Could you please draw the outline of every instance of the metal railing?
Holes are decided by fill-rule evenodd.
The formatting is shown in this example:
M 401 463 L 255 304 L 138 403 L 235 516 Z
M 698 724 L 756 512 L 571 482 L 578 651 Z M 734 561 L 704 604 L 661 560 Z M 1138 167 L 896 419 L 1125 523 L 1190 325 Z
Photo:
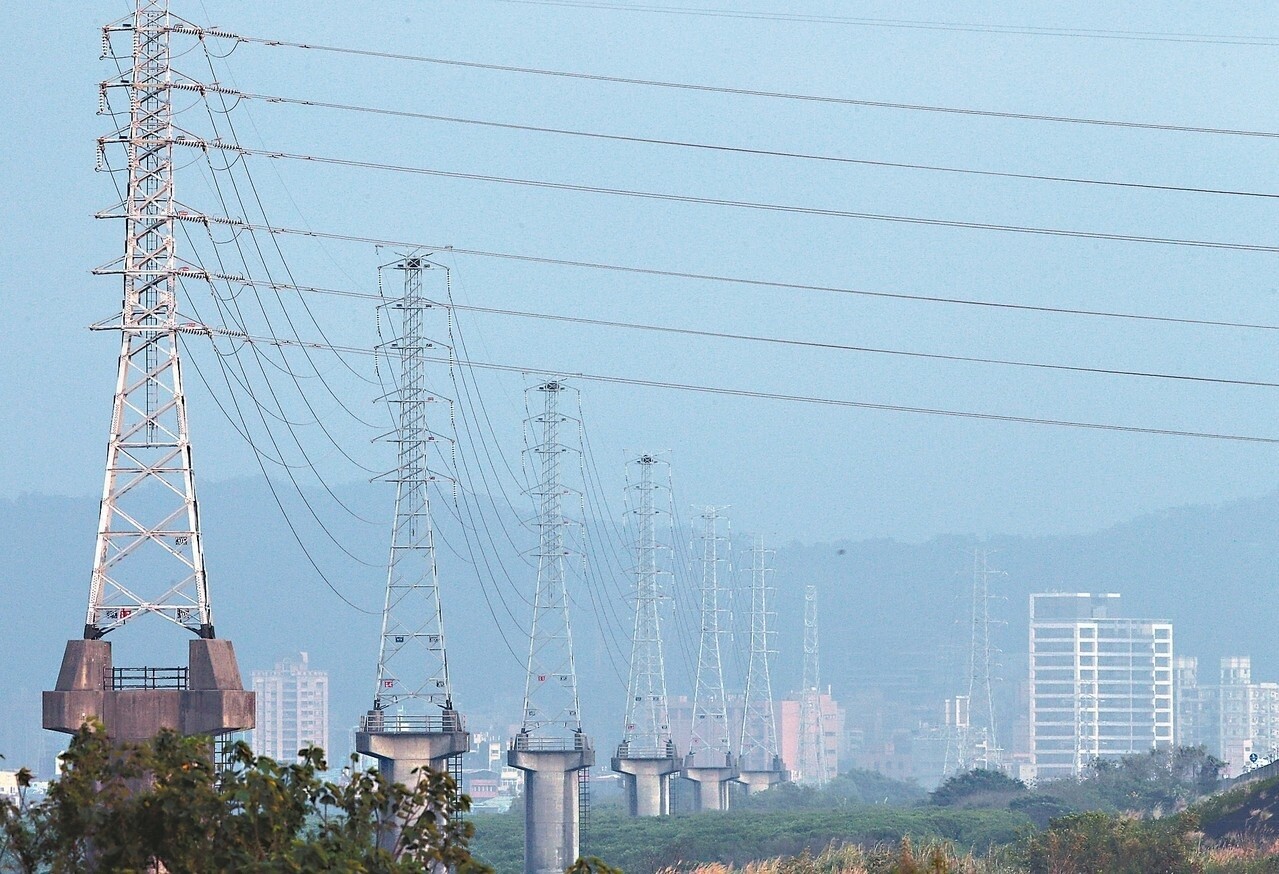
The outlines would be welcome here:
M 646 744 L 635 744 L 623 742 L 617 747 L 616 757 L 620 759 L 640 759 L 644 760 L 651 759 L 660 760 L 677 758 L 677 751 L 673 741 L 669 740 L 662 745 Z
M 579 731 L 569 737 L 535 737 L 525 733 L 519 733 L 511 740 L 511 750 L 538 752 L 580 751 L 592 749 L 587 736 Z
M 466 731 L 465 720 L 462 714 L 452 710 L 444 711 L 437 715 L 411 715 L 390 713 L 382 710 L 370 710 L 361 718 L 360 730 L 364 732 L 377 733 L 403 733 L 432 734 L 457 733 Z
M 104 669 L 104 687 L 114 691 L 136 689 L 161 689 L 184 690 L 188 688 L 189 669 L 185 667 L 114 667 Z

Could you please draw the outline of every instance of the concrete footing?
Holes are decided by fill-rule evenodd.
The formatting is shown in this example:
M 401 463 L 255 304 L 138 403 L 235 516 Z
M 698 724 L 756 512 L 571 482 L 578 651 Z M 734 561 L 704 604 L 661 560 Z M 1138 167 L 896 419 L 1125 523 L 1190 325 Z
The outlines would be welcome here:
M 244 690 L 232 644 L 226 640 L 197 638 L 189 641 L 188 667 L 184 669 L 114 669 L 110 642 L 103 640 L 68 640 L 55 690 L 43 692 L 43 728 L 73 734 L 92 719 L 100 721 L 112 739 L 123 742 L 146 741 L 166 728 L 187 735 L 217 735 L 254 728 L 255 716 L 254 692 Z
M 580 847 L 579 796 L 578 772 L 595 764 L 595 754 L 587 737 L 582 734 L 567 740 L 537 738 L 521 733 L 515 737 L 508 752 L 508 765 L 524 772 L 525 836 L 524 874 L 561 874 L 578 859 Z
M 611 764 L 612 770 L 622 775 L 622 780 L 628 803 L 628 809 L 631 816 L 645 817 L 664 816 L 671 814 L 671 776 L 681 770 L 680 764 L 672 749 L 670 755 L 660 758 L 633 758 L 625 754 L 627 750 L 619 748 L 619 755 L 613 758 Z
M 451 710 L 445 710 L 440 717 L 420 718 L 387 716 L 383 711 L 370 711 L 363 719 L 355 738 L 356 752 L 377 759 L 379 772 L 388 782 L 414 787 L 420 778 L 416 772 L 423 768 L 439 771 L 447 770 L 447 759 L 468 752 L 470 748 L 470 736 L 461 715 Z M 386 851 L 395 852 L 400 833 L 398 825 L 383 831 L 378 842 Z
M 714 767 L 686 766 L 682 769 L 682 776 L 695 784 L 694 803 L 696 811 L 720 811 L 729 809 L 729 795 L 730 785 L 738 776 L 737 768 L 731 765 Z
M 755 794 L 771 787 L 788 781 L 788 773 L 782 769 L 766 770 L 744 771 L 740 772 L 737 777 L 737 782 L 744 784 L 748 794 Z
M 412 774 L 421 767 L 439 771 L 446 770 L 445 760 L 470 751 L 470 735 L 460 726 L 451 730 L 410 731 L 363 730 L 376 728 L 376 724 L 366 719 L 362 729 L 356 733 L 355 743 L 356 751 L 377 760 L 380 773 L 390 782 L 413 786 L 418 780 Z

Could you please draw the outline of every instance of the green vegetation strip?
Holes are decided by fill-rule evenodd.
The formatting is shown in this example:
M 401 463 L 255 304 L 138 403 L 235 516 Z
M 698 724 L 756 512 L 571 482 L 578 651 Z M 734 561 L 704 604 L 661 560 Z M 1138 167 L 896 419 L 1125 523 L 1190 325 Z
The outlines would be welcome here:
M 992 846 L 1012 842 L 1032 827 L 1028 817 L 1005 810 L 970 810 L 931 808 L 896 808 L 879 805 L 860 805 L 831 810 L 760 811 L 690 814 L 658 819 L 635 819 L 613 813 L 593 815 L 589 829 L 582 842 L 583 855 L 597 856 L 630 874 L 645 874 L 682 863 L 717 862 L 736 864 L 773 857 L 798 855 L 807 849 L 817 853 L 833 843 L 872 845 L 899 842 L 904 836 L 919 841 L 942 839 L 983 853 Z M 522 870 L 523 822 L 521 814 L 471 816 L 475 831 L 472 848 L 476 856 L 494 867 L 499 874 L 517 874 Z

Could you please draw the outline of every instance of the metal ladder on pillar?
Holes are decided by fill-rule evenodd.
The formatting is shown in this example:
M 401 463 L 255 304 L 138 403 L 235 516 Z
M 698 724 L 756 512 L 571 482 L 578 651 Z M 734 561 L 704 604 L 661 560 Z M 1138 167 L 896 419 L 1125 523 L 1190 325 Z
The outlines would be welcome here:
M 462 768 L 463 758 L 461 754 L 459 754 L 448 757 L 446 764 L 446 772 L 451 777 L 455 784 L 454 791 L 454 796 L 455 800 L 459 799 L 462 794 Z M 465 818 L 465 812 L 458 811 L 457 818 Z
M 583 768 L 577 772 L 578 794 L 579 834 L 584 836 L 589 828 L 590 822 L 590 777 L 589 768 Z

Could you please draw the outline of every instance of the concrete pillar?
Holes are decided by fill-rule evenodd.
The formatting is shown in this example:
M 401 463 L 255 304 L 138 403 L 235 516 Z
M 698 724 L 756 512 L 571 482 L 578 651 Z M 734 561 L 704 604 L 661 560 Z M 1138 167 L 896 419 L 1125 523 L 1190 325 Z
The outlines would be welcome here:
M 671 776 L 680 770 L 679 761 L 673 756 L 663 758 L 634 758 L 616 757 L 612 759 L 612 770 L 622 775 L 630 815 L 644 817 L 665 816 L 671 814 Z
M 710 767 L 696 767 L 686 766 L 682 773 L 683 777 L 696 784 L 694 797 L 695 809 L 699 811 L 722 811 L 729 809 L 729 786 L 737 777 L 738 773 L 735 767 L 730 766 Z
M 755 794 L 771 787 L 787 781 L 788 776 L 785 770 L 767 770 L 765 771 L 743 771 L 737 776 L 737 781 L 745 785 L 748 794 Z
M 445 710 L 440 717 L 403 717 L 387 716 L 381 711 L 371 711 L 362 721 L 362 730 L 356 733 L 356 751 L 377 759 L 379 772 L 388 782 L 414 787 L 420 778 L 415 772 L 423 768 L 439 771 L 447 770 L 447 759 L 470 751 L 470 738 L 461 715 L 451 710 Z M 383 829 L 378 844 L 389 852 L 394 852 L 399 838 L 399 827 Z
M 165 728 L 187 735 L 219 735 L 255 727 L 254 693 L 244 690 L 231 641 L 197 638 L 189 641 L 188 665 L 185 681 L 174 672 L 156 680 L 133 676 L 118 678 L 114 677 L 111 644 L 103 640 L 68 640 L 55 690 L 43 692 L 43 728 L 74 734 L 90 719 L 100 720 L 111 738 L 123 742 L 150 740 Z
M 587 737 L 581 734 L 566 740 L 530 737 L 522 733 L 517 735 L 508 754 L 508 765 L 524 772 L 525 836 L 524 874 L 561 874 L 578 859 L 580 848 L 579 793 L 577 772 L 594 765 L 595 755 Z

